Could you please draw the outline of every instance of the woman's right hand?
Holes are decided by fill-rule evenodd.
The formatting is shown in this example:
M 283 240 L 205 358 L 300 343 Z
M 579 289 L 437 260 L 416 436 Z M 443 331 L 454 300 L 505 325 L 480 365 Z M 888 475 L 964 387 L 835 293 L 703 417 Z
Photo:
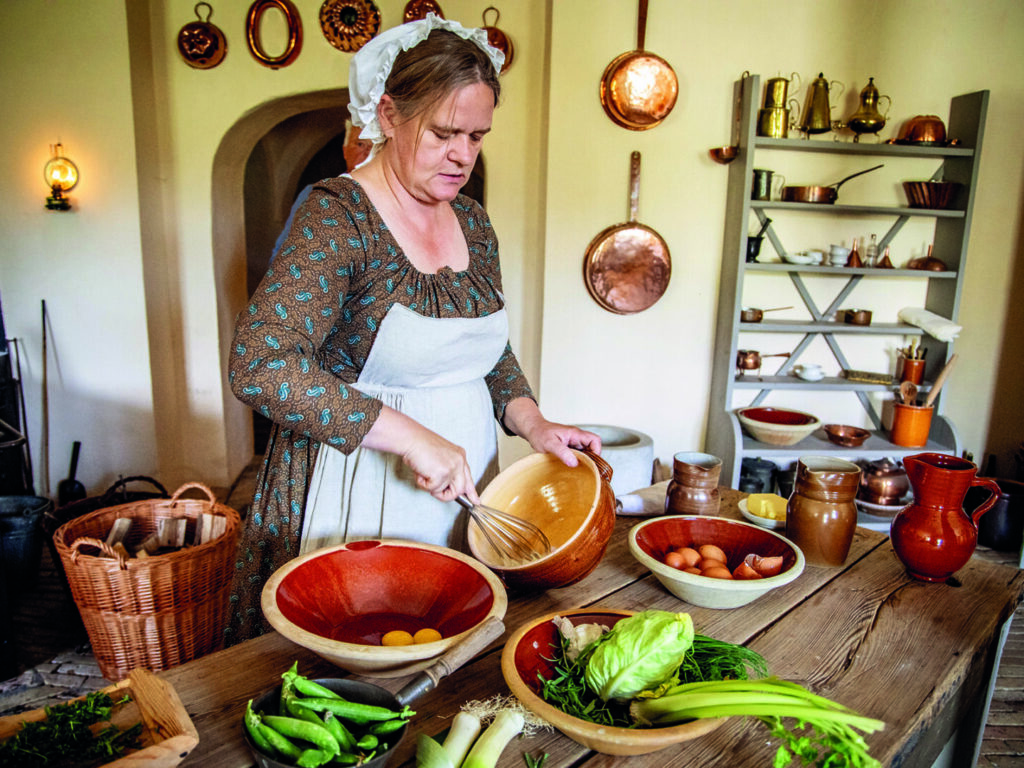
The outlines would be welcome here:
M 398 411 L 385 406 L 363 441 L 363 446 L 399 455 L 404 463 L 416 474 L 418 486 L 441 501 L 453 501 L 458 495 L 464 495 L 474 503 L 478 503 L 479 499 L 464 449 Z

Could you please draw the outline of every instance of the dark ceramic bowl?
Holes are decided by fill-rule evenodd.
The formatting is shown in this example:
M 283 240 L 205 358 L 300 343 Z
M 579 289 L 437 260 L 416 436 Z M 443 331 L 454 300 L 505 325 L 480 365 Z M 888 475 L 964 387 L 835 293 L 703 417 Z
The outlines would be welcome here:
M 821 425 L 819 419 L 811 414 L 795 410 L 770 407 L 748 407 L 737 410 L 737 416 L 741 425 L 751 436 L 760 441 L 771 445 L 784 446 L 793 445 L 809 435 Z
M 268 621 L 280 634 L 350 672 L 369 676 L 390 677 L 407 675 L 423 669 L 490 616 L 504 617 L 508 599 L 502 583 L 488 568 L 468 555 L 443 547 L 402 540 L 361 540 L 318 550 L 294 559 L 275 572 L 262 590 L 262 609 Z M 413 645 L 381 646 L 380 637 L 389 630 L 405 630 L 411 633 L 428 627 L 440 631 L 443 640 Z
M 870 435 L 869 430 L 849 425 L 829 424 L 824 426 L 824 430 L 828 439 L 835 444 L 845 447 L 857 447 L 863 444 Z
M 675 596 L 693 605 L 716 609 L 735 608 L 749 603 L 770 591 L 793 581 L 803 572 L 805 563 L 803 554 L 797 546 L 783 537 L 752 523 L 713 516 L 667 516 L 650 519 L 633 527 L 629 534 L 630 551 L 640 563 L 650 569 L 657 579 Z M 727 566 L 733 572 L 749 554 L 783 558 L 782 570 L 776 575 L 759 579 L 743 580 L 716 579 L 686 572 L 666 565 L 663 560 L 670 551 L 683 547 L 698 547 L 705 544 L 715 544 L 725 552 L 728 559 Z
M 501 661 L 502 673 L 509 688 L 527 709 L 553 725 L 571 739 L 587 748 L 603 754 L 625 756 L 648 754 L 703 735 L 715 730 L 724 722 L 723 718 L 703 719 L 669 727 L 651 728 L 629 728 L 604 726 L 570 716 L 545 701 L 540 694 L 539 673 L 548 679 L 554 675 L 553 648 L 557 646 L 557 629 L 551 620 L 557 616 L 569 619 L 575 625 L 597 623 L 610 627 L 633 612 L 592 608 L 579 610 L 562 611 L 533 619 L 517 629 L 504 646 Z
M 315 681 L 354 703 L 386 707 L 390 709 L 400 708 L 398 700 L 388 691 L 375 685 L 347 679 L 333 678 L 322 678 Z M 407 725 L 396 731 L 381 738 L 381 746 L 373 758 L 360 764 L 364 768 L 383 768 L 389 761 L 393 754 L 393 750 L 408 729 Z M 252 740 L 243 721 L 242 728 L 243 736 L 259 768 L 293 768 L 294 763 L 281 761 L 274 755 L 270 755 L 261 751 Z M 279 685 L 253 700 L 253 709 L 260 714 L 288 714 L 280 711 L 281 686 Z

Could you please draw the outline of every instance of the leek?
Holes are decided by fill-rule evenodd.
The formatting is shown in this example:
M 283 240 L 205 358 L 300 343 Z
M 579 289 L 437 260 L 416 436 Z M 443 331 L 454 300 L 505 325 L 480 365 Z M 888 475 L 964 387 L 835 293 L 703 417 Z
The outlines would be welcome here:
M 443 747 L 435 740 L 429 736 L 421 733 L 417 736 L 416 768 L 459 768 L 452 761 Z
M 524 716 L 520 713 L 512 710 L 503 710 L 496 715 L 493 721 L 476 740 L 462 764 L 460 768 L 494 768 L 507 744 L 522 731 L 525 724 Z
M 481 721 L 479 717 L 461 710 L 453 719 L 452 725 L 442 745 L 454 766 L 460 766 L 482 729 Z

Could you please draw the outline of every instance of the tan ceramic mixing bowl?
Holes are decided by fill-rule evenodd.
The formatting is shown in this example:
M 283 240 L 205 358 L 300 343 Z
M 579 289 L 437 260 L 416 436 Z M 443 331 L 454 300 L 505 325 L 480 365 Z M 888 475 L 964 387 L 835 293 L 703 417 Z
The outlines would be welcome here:
M 474 523 L 469 524 L 468 541 L 472 554 L 497 574 L 508 588 L 535 590 L 562 587 L 575 583 L 593 571 L 603 556 L 615 524 L 615 498 L 610 484 L 612 469 L 600 456 L 575 450 L 579 465 L 571 469 L 554 455 L 535 453 L 515 462 L 491 481 L 480 495 L 483 504 L 523 518 L 537 525 L 547 535 L 552 547 L 551 553 L 537 560 L 509 567 L 495 554 Z

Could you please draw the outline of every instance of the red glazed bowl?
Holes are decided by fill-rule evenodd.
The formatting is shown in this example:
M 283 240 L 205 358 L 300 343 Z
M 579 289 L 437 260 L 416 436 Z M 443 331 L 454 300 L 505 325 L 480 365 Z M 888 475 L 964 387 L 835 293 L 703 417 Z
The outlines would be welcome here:
M 544 531 L 552 546 L 551 552 L 540 559 L 512 567 L 503 565 L 473 522 L 468 527 L 468 544 L 473 555 L 499 575 L 509 589 L 540 590 L 567 586 L 580 580 L 593 571 L 603 557 L 615 523 L 615 497 L 610 484 L 612 469 L 602 458 L 589 453 L 574 451 L 579 461 L 578 467 L 570 468 L 552 454 L 534 453 L 515 462 L 491 481 L 480 495 L 483 504 L 528 520 Z
M 402 540 L 361 540 L 314 551 L 288 562 L 272 575 L 262 591 L 262 609 L 269 623 L 285 637 L 350 672 L 370 676 L 387 677 L 404 676 L 423 669 L 490 616 L 504 617 L 507 606 L 507 593 L 495 575 L 473 558 L 448 548 Z M 443 635 L 440 641 L 404 646 L 381 646 L 380 637 L 389 630 L 403 630 L 413 633 L 422 628 L 434 628 Z
M 821 426 L 820 420 L 811 414 L 794 410 L 771 407 L 748 407 L 737 410 L 737 416 L 743 428 L 758 441 L 777 446 L 788 446 L 796 444 Z
M 538 673 L 549 679 L 554 674 L 553 647 L 557 647 L 557 629 L 551 620 L 557 616 L 568 618 L 574 625 L 597 623 L 610 627 L 633 612 L 593 608 L 554 613 L 531 620 L 515 631 L 505 645 L 501 660 L 502 673 L 509 688 L 525 707 L 552 725 L 575 742 L 603 754 L 624 756 L 647 754 L 707 734 L 725 722 L 723 718 L 703 719 L 673 726 L 657 728 L 628 728 L 604 726 L 570 716 L 545 701 L 540 694 Z
M 804 555 L 797 546 L 780 535 L 754 524 L 719 517 L 703 516 L 670 516 L 650 519 L 633 527 L 629 533 L 629 550 L 641 564 L 649 568 L 662 585 L 677 597 L 693 605 L 715 609 L 727 609 L 746 605 L 770 591 L 793 581 L 803 572 L 805 565 Z M 713 544 L 721 548 L 728 558 L 727 566 L 731 573 L 750 553 L 766 557 L 782 556 L 783 560 L 782 570 L 775 576 L 749 580 L 718 579 L 689 573 L 666 565 L 663 560 L 670 551 L 683 547 L 696 548 L 704 544 Z

